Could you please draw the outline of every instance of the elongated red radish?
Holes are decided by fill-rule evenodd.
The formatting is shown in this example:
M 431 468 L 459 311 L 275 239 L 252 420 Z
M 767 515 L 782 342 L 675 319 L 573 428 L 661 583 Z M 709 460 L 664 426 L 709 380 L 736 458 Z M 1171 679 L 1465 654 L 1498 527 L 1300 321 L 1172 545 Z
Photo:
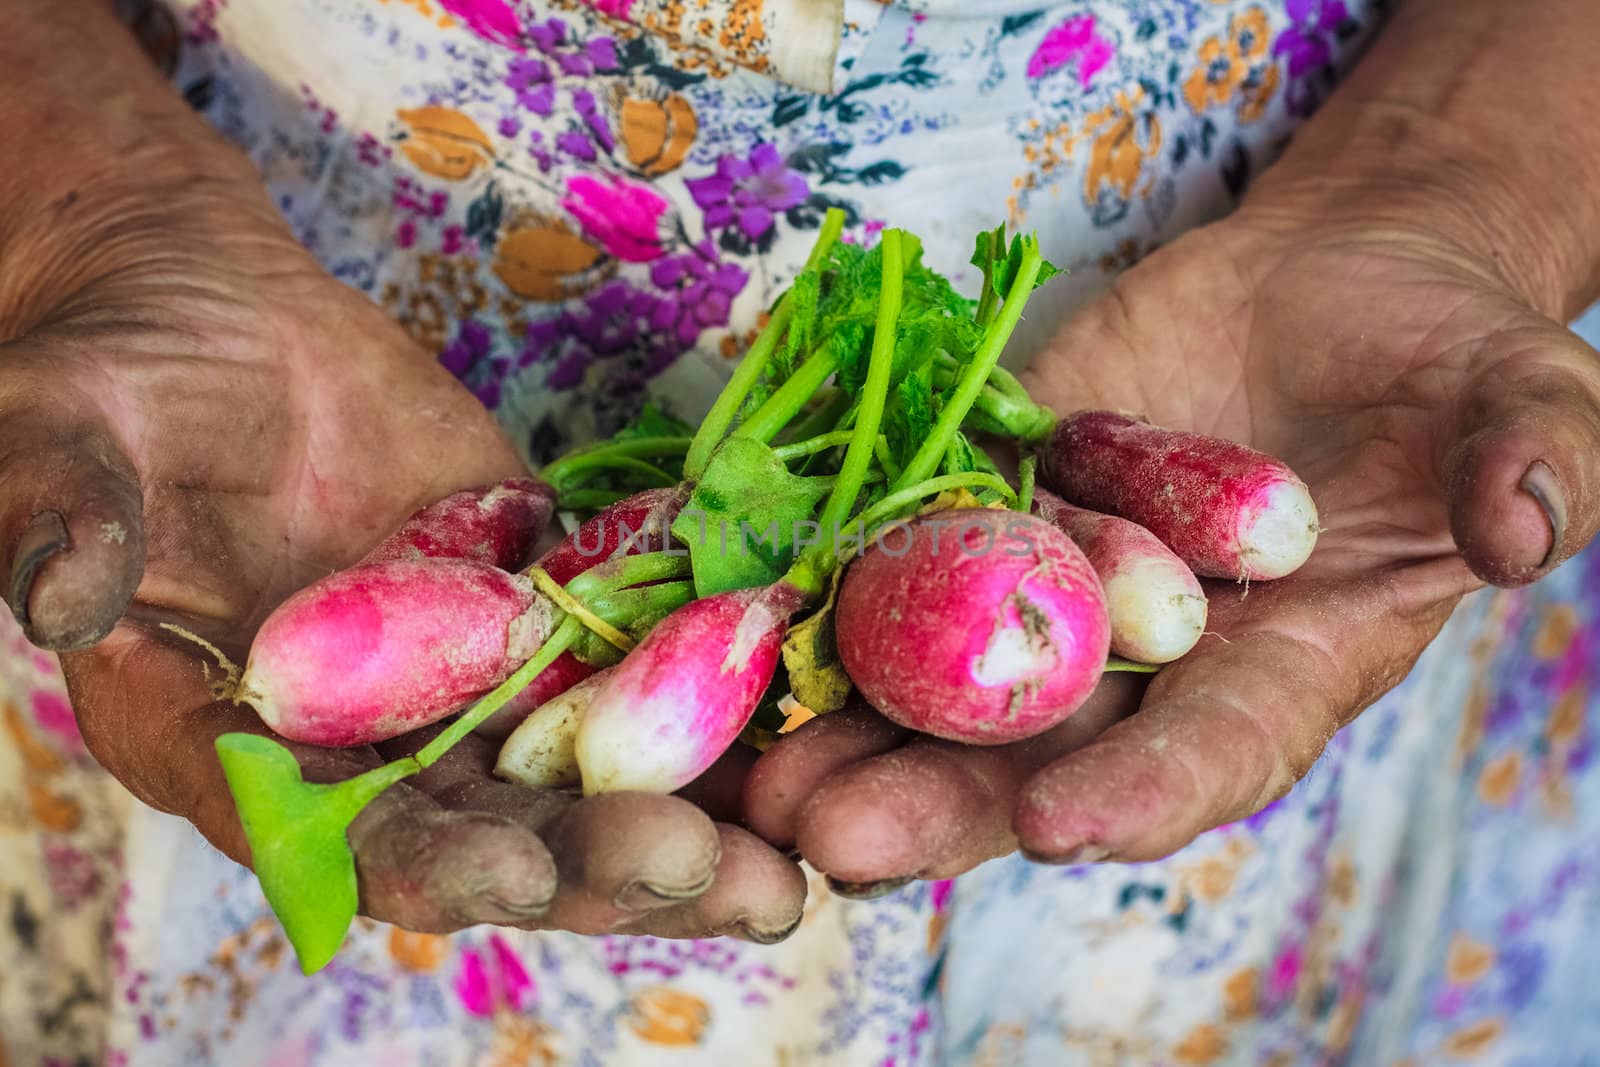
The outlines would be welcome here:
M 770 587 L 726 592 L 690 602 L 662 621 L 618 664 L 588 707 L 578 731 L 576 748 L 585 794 L 631 790 L 670 793 L 696 778 L 726 751 L 749 721 L 774 675 L 789 618 L 803 605 L 803 594 L 783 582 Z
M 935 736 L 976 744 L 998 744 L 1032 736 L 1062 721 L 1080 706 L 1097 684 L 1107 660 L 1110 632 L 1102 591 L 1088 560 L 1066 535 L 1038 517 L 996 509 L 965 509 L 933 513 L 884 532 L 846 572 L 836 607 L 838 651 L 847 673 L 869 702 L 894 722 Z
M 1060 495 L 1080 506 L 1129 519 L 1148 529 L 1202 577 L 1264 581 L 1284 577 L 1301 567 L 1313 551 L 1320 528 L 1316 508 L 1305 484 L 1283 462 L 1242 445 L 1196 433 L 1163 429 L 1124 415 L 1091 410 L 1060 420 L 1042 456 L 1042 478 Z
M 1160 664 L 1174 661 L 1189 652 L 1204 634 L 1208 605 L 1202 586 L 1190 568 L 1148 530 L 1128 520 L 1075 507 L 1045 490 L 1037 489 L 1034 512 L 1068 535 L 1084 553 L 1102 585 L 1111 632 L 1111 652 L 1141 663 Z
M 627 556 L 662 550 L 667 546 L 670 527 L 684 499 L 684 492 L 676 487 L 643 491 L 607 507 L 586 521 L 542 557 L 537 563 L 557 582 L 564 585 L 580 574 L 618 555 Z
M 685 496 L 675 488 L 645 490 L 612 505 L 587 520 L 539 559 L 537 564 L 562 586 L 586 571 L 615 557 L 635 555 L 662 550 L 668 545 L 670 527 Z M 475 729 L 477 733 L 493 740 L 504 740 L 536 710 L 571 687 L 594 674 L 596 668 L 566 651 L 511 701 Z
M 500 778 L 536 788 L 566 788 L 580 786 L 581 778 L 575 743 L 579 726 L 587 709 L 615 667 L 599 671 L 553 697 L 524 719 L 506 740 L 497 759 L 495 774 Z
M 555 492 L 548 486 L 531 478 L 508 479 L 496 485 L 458 492 L 420 510 L 357 565 L 427 558 L 469 559 L 516 571 L 526 562 L 554 511 Z
M 289 597 L 266 621 L 255 638 L 236 700 L 251 704 L 268 726 L 289 739 L 329 747 L 354 746 L 388 739 L 437 721 L 501 682 L 536 651 L 552 630 L 556 611 L 525 576 L 508 574 L 488 564 L 466 560 L 426 559 L 359 566 L 330 576 Z

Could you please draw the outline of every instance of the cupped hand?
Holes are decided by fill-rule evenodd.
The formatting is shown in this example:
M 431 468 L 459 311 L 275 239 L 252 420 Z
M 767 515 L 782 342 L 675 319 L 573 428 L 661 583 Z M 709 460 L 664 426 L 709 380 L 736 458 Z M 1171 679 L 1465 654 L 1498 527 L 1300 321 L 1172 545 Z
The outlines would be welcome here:
M 1600 519 L 1600 355 L 1530 302 L 1496 257 L 1421 213 L 1336 211 L 1295 189 L 1261 197 L 1233 216 L 1156 251 L 1065 327 L 1027 376 L 1035 396 L 1059 412 L 1106 407 L 1244 442 L 1287 460 L 1311 486 L 1325 529 L 1310 563 L 1286 581 L 1210 587 L 1211 632 L 1187 658 L 1162 670 L 1144 689 L 1118 678 L 1055 732 L 1020 746 L 985 750 L 907 736 L 868 714 L 816 721 L 781 742 L 754 768 L 747 797 L 749 825 L 779 845 L 793 844 L 827 875 L 873 886 L 951 874 L 1015 849 L 1050 862 L 1145 861 L 1171 854 L 1205 830 L 1250 815 L 1291 789 L 1338 730 L 1403 678 L 1463 595 L 1486 582 L 1512 587 L 1532 581 L 1586 545 Z
M 59 244 L 40 250 L 40 261 L 7 263 L 7 275 L 73 280 L 0 332 L 0 565 L 8 600 L 36 644 L 63 652 L 62 662 L 85 739 L 94 755 L 141 800 L 191 820 L 218 848 L 244 863 L 249 857 L 212 743 L 227 730 L 266 731 L 248 708 L 214 700 L 217 665 L 209 654 L 159 625 L 174 622 L 241 663 L 257 626 L 278 602 L 308 582 L 354 560 L 423 503 L 526 470 L 487 412 L 371 303 L 323 273 L 283 227 L 246 167 L 233 176 L 129 184 L 109 214 L 102 196 L 94 218 L 75 220 L 68 200 Z M 752 836 L 681 798 L 622 795 L 580 801 L 501 783 L 489 775 L 494 752 L 472 739 L 423 776 L 389 790 L 351 828 L 365 913 L 418 930 L 443 931 L 479 922 L 684 935 L 727 933 L 768 941 L 782 936 L 797 922 L 806 890 L 798 868 Z M 383 751 L 294 748 L 311 780 L 340 780 L 406 750 L 410 738 Z

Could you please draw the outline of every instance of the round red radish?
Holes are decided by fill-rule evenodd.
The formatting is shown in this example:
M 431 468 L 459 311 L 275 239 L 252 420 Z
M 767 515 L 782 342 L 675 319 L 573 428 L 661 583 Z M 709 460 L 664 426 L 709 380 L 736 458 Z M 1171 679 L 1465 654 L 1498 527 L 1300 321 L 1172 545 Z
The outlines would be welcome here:
M 289 598 L 265 622 L 254 640 L 237 699 L 253 705 L 265 723 L 287 739 L 328 747 L 354 746 L 390 739 L 440 719 L 502 682 L 535 652 L 551 632 L 556 612 L 525 577 L 467 560 L 427 559 L 360 566 L 329 576 Z
M 836 627 L 839 652 L 846 671 L 868 701 L 894 722 L 935 736 L 975 744 L 998 744 L 1032 736 L 1062 721 L 1083 703 L 1100 679 L 1109 649 L 1109 625 L 1101 588 L 1087 559 L 1066 535 L 1038 517 L 998 509 L 964 509 L 930 514 L 884 532 L 846 572 L 837 603 Z
M 1204 632 L 1209 606 L 1202 587 L 1191 569 L 1148 530 L 1128 520 L 1075 507 L 1040 488 L 1035 497 L 1035 513 L 1068 535 L 1081 548 L 1102 584 L 1111 628 L 1111 649 L 1115 654 L 1140 663 L 1159 664 L 1171 662 L 1190 652 Z
M 1306 485 L 1282 462 L 1240 444 L 1196 433 L 1168 430 L 1111 411 L 1082 412 L 1060 421 L 1042 455 L 1042 479 L 1073 504 L 1131 520 L 1148 529 L 1201 577 L 1266 580 L 1281 578 L 1298 569 L 1311 555 L 1320 529 L 1316 509 Z

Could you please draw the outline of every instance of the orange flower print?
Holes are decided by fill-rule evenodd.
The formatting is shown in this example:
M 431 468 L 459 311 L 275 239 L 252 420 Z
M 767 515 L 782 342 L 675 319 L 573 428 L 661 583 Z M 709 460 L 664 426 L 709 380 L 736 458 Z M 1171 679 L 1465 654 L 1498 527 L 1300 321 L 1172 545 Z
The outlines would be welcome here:
M 1503 1033 L 1504 1023 L 1497 1019 L 1487 1019 L 1460 1029 L 1447 1038 L 1443 1045 L 1444 1055 L 1458 1059 L 1469 1059 L 1477 1057 L 1486 1052 Z
M 1489 973 L 1495 963 L 1495 954 L 1492 947 L 1459 933 L 1452 938 L 1446 961 L 1446 975 L 1450 982 L 1462 985 L 1474 983 Z
M 431 176 L 453 181 L 467 178 L 480 168 L 492 163 L 495 153 L 489 135 L 471 118 L 451 108 L 432 105 L 413 109 L 401 109 L 396 116 L 405 128 L 400 149 L 414 165 Z
M 1114 103 L 1087 117 L 1084 131 L 1092 140 L 1086 176 L 1085 200 L 1092 205 L 1110 199 L 1125 201 L 1132 198 L 1147 160 L 1154 158 L 1161 149 L 1162 131 L 1159 119 L 1153 110 L 1141 107 L 1145 93 L 1140 89 L 1131 92 L 1119 92 Z
M 1478 793 L 1481 800 L 1489 805 L 1504 806 L 1512 801 L 1521 780 L 1522 768 L 1522 755 L 1518 752 L 1510 752 L 1491 761 L 1481 771 L 1478 782 Z
M 601 264 L 602 252 L 559 221 L 535 219 L 508 227 L 496 247 L 492 270 L 511 292 L 523 299 L 542 303 L 562 301 L 586 291 L 607 276 L 614 264 L 611 260 Z
M 1236 972 L 1225 980 L 1222 987 L 1222 998 L 1224 1010 L 1230 1021 L 1241 1021 L 1255 1015 L 1258 1000 L 1259 980 L 1258 972 L 1253 968 L 1247 967 Z
M 389 933 L 388 948 L 391 958 L 405 970 L 420 973 L 428 973 L 437 970 L 446 958 L 449 948 L 449 940 L 440 935 L 415 933 L 394 926 Z
M 1184 83 L 1183 94 L 1195 114 L 1236 103 L 1240 121 L 1247 123 L 1260 120 L 1280 85 L 1281 74 L 1270 52 L 1270 25 L 1266 11 L 1260 7 L 1250 7 L 1234 15 L 1230 22 L 1226 41 L 1214 35 L 1203 41 L 1198 49 L 1196 66 Z
M 689 1046 L 701 1042 L 710 1021 L 709 1005 L 699 997 L 664 986 L 655 986 L 641 991 L 632 998 L 628 1025 L 640 1038 L 654 1044 L 669 1046 Z
M 1227 1051 L 1228 1045 L 1223 1033 L 1215 1025 L 1201 1024 L 1193 1028 L 1172 1051 L 1173 1061 L 1186 1067 L 1205 1067 L 1218 1062 Z
M 620 109 L 620 140 L 631 163 L 647 176 L 658 176 L 671 172 L 683 163 L 698 134 L 698 120 L 692 107 L 682 95 L 674 93 L 662 100 L 631 98 L 623 100 Z

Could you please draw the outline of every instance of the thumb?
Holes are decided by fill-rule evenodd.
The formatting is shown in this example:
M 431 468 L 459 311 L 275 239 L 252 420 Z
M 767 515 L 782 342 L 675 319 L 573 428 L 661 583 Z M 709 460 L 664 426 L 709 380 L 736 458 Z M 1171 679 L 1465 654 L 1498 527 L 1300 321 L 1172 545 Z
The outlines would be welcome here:
M 145 556 L 141 490 L 134 469 L 100 416 L 61 399 L 58 390 L 19 396 L 14 374 L 4 373 L 4 357 L 0 355 L 0 576 L 4 597 L 31 641 L 47 650 L 70 651 L 93 645 L 111 631 L 123 614 L 142 578 Z
M 1573 333 L 1553 324 L 1503 332 L 1490 338 L 1458 412 L 1458 434 L 1443 463 L 1453 537 L 1466 562 L 1479 577 L 1495 585 L 1513 587 L 1534 581 L 1586 546 L 1600 525 L 1600 356 Z

